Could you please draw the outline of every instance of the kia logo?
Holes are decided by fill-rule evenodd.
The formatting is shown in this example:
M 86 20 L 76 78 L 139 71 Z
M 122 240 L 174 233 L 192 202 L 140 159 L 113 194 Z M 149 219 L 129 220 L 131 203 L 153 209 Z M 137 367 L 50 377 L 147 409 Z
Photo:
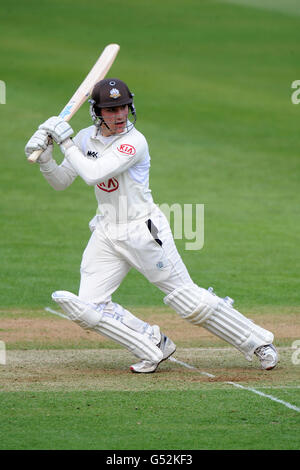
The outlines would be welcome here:
M 111 192 L 117 190 L 119 186 L 118 180 L 115 178 L 111 178 L 106 182 L 104 182 L 97 184 L 97 187 L 102 190 L 106 192 Z
M 120 153 L 131 156 L 134 156 L 136 154 L 136 150 L 134 146 L 127 144 L 121 144 L 117 149 Z

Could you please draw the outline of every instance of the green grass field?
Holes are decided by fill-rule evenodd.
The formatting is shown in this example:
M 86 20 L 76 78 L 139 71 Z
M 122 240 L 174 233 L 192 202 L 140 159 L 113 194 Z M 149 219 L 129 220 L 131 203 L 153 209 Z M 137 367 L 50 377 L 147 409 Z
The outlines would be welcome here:
M 0 449 L 299 449 L 299 411 L 287 407 L 286 403 L 300 408 L 299 364 L 292 363 L 292 343 L 300 338 L 300 282 L 299 105 L 291 104 L 292 82 L 300 79 L 300 8 L 296 0 L 231 0 L 141 1 L 135 0 L 107 2 L 74 0 L 2 0 L 1 5 L 0 49 L 1 53 L 0 79 L 6 83 L 6 104 L 0 104 L 1 132 L 1 207 L 0 338 L 7 346 L 7 365 L 0 365 Z M 88 222 L 97 210 L 93 190 L 79 179 L 65 192 L 54 192 L 40 174 L 38 165 L 28 165 L 24 153 L 24 145 L 40 123 L 59 112 L 85 76 L 105 46 L 111 42 L 120 43 L 121 50 L 110 74 L 126 81 L 134 92 L 138 118 L 137 127 L 148 139 L 152 159 L 151 188 L 157 204 L 204 204 L 204 248 L 198 251 L 185 251 L 185 239 L 175 241 L 195 283 L 206 288 L 212 286 L 219 295 L 232 297 L 241 311 L 273 328 L 282 359 L 277 369 L 267 374 L 228 350 L 225 344 L 192 329 L 162 305 L 163 295 L 136 272 L 131 271 L 114 297 L 115 301 L 165 325 L 168 334 L 175 334 L 178 347 L 176 358 L 194 366 L 192 370 L 167 361 L 159 373 L 144 377 L 130 375 L 128 367 L 132 358 L 113 344 L 87 335 L 82 336 L 65 321 L 44 312 L 46 306 L 57 308 L 51 301 L 51 293 L 58 289 L 78 292 L 80 258 L 90 235 Z M 86 103 L 71 121 L 75 132 L 91 124 Z M 285 403 L 230 385 L 229 381 L 254 388 Z M 214 380 L 202 375 L 203 370 L 214 375 Z M 63 159 L 56 149 L 57 161 Z

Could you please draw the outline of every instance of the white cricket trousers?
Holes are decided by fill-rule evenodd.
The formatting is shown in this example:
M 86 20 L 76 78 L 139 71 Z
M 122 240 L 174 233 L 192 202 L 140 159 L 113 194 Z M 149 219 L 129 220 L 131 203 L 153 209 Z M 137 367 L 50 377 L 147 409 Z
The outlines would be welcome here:
M 109 223 L 99 220 L 92 234 L 82 257 L 81 270 L 81 279 L 79 293 L 80 299 L 98 304 L 111 302 L 111 297 L 132 267 L 136 269 L 161 290 L 166 294 L 185 284 L 193 283 L 177 250 L 169 224 L 165 216 L 156 205 L 149 218 L 137 220 L 124 224 Z

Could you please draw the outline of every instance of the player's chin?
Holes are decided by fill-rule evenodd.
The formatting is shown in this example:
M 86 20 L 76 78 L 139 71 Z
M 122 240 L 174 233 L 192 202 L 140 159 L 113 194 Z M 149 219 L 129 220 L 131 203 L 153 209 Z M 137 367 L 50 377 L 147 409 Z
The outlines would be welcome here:
M 116 124 L 115 127 L 115 133 L 118 134 L 123 133 L 125 131 L 126 123 L 121 123 L 123 124 Z

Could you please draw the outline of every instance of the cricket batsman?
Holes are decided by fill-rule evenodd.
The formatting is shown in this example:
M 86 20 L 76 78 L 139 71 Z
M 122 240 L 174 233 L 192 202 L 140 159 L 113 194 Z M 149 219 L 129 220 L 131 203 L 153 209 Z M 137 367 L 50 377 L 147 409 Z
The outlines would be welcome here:
M 34 151 L 43 149 L 38 161 L 43 176 L 56 191 L 65 190 L 79 176 L 90 186 L 94 188 L 98 206 L 97 213 L 90 223 L 91 236 L 82 256 L 80 284 L 78 295 L 62 290 L 53 293 L 52 297 L 61 307 L 71 320 L 83 327 L 97 332 L 119 343 L 137 357 L 138 362 L 130 366 L 131 372 L 142 373 L 155 372 L 159 364 L 175 353 L 176 347 L 172 340 L 162 333 L 158 325 L 152 325 L 136 317 L 122 306 L 112 301 L 112 296 L 131 268 L 135 268 L 165 294 L 164 303 L 175 310 L 182 318 L 196 326 L 201 326 L 221 338 L 241 352 L 250 362 L 255 354 L 259 358 L 262 369 L 269 370 L 274 368 L 278 361 L 278 355 L 273 343 L 273 334 L 247 318 L 233 307 L 233 301 L 229 297 L 221 298 L 214 293 L 212 289 L 207 290 L 194 283 L 176 248 L 169 224 L 165 216 L 154 202 L 149 185 L 150 154 L 146 138 L 135 128 L 136 116 L 132 93 L 124 82 L 113 77 L 99 81 L 94 88 L 90 100 L 90 109 L 93 125 L 83 129 L 72 139 L 73 131 L 69 124 L 59 117 L 52 117 L 40 125 L 25 147 L 27 157 Z M 59 166 L 52 157 L 53 141 L 60 146 L 64 159 Z

